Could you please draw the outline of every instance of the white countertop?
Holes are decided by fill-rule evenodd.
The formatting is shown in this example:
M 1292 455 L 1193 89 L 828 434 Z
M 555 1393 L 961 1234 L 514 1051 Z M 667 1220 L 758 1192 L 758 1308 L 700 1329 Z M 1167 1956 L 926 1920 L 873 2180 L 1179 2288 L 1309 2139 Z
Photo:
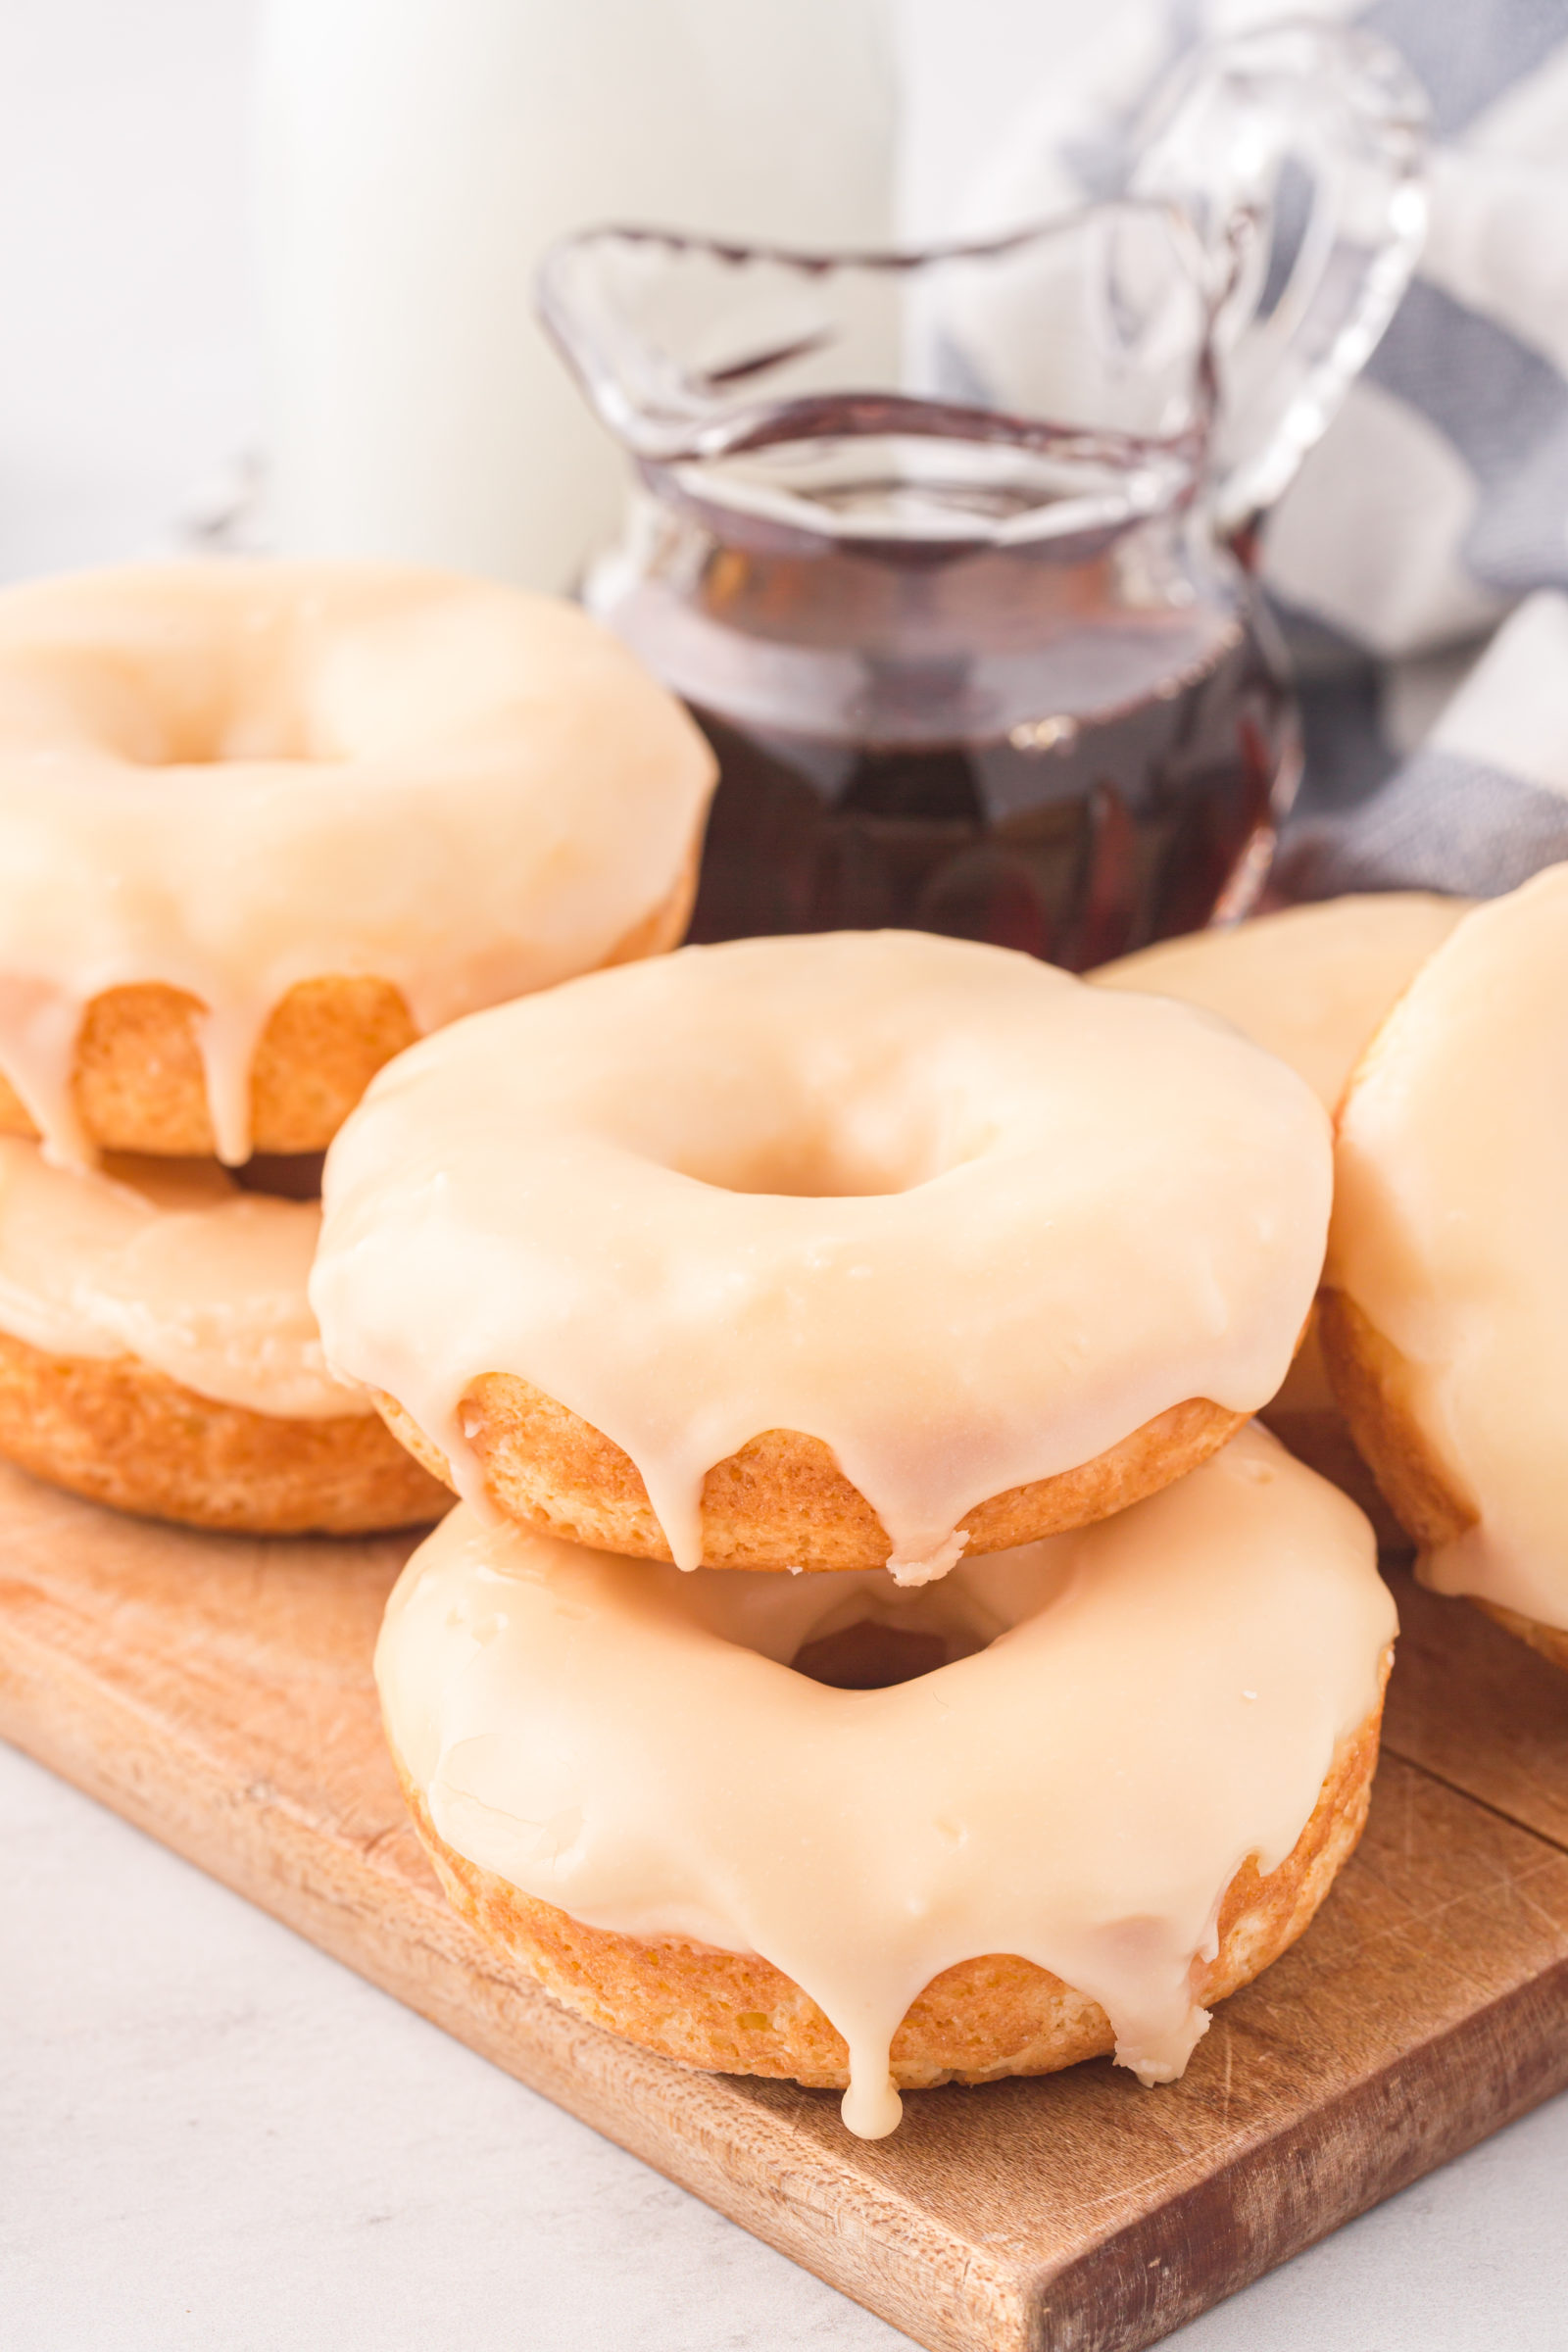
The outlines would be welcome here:
M 880 2352 L 906 2340 L 24 1759 L 0 1751 L 0 2341 L 16 2352 Z M 175 512 L 256 432 L 254 331 L 243 234 L 244 59 L 253 0 L 50 0 L 0 21 L 0 303 L 8 364 L 0 375 L 0 576 L 143 553 L 160 544 Z M 1562 2352 L 1568 2341 L 1568 2100 L 1558 2100 L 1168 2340 L 1188 2352 Z
M 892 2352 L 907 2340 L 39 1768 L 0 1747 L 0 2341 L 16 2352 Z M 1563 2230 L 1568 2102 L 1560 2099 L 1166 2340 L 1183 2352 L 1561 2352 L 1568 2335 L 1568 2246 Z

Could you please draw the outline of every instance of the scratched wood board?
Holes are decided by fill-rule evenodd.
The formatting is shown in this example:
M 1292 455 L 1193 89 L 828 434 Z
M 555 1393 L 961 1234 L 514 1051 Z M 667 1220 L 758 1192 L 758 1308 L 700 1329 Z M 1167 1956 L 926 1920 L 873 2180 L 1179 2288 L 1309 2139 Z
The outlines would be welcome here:
M 1391 1695 L 1386 1751 L 1364 1843 L 1309 1935 L 1256 1984 L 1222 2007 L 1181 2084 L 1150 2093 L 1104 2062 L 1040 2081 L 911 2094 L 896 2135 L 868 2145 L 844 2132 L 833 2094 L 683 2071 L 578 2021 L 488 1953 L 446 1906 L 405 1821 L 380 1740 L 368 1664 L 380 1608 L 407 1544 L 220 1541 L 120 1519 L 0 1470 L 0 1732 L 412 2006 L 938 2352 L 1134 2352 L 1568 2083 L 1568 1681 L 1467 1608 L 1397 1584 L 1407 1629 Z

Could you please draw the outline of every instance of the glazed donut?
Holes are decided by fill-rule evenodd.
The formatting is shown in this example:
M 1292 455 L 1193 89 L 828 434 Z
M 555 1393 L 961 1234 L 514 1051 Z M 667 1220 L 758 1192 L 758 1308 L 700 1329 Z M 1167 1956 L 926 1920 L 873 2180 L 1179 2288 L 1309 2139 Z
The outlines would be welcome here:
M 903 1593 L 883 1575 L 693 1577 L 576 1548 L 457 1509 L 413 1557 L 390 1601 L 375 1660 L 387 1734 L 416 1825 L 455 1904 L 493 1944 L 593 2022 L 693 2065 L 847 2087 L 845 2122 L 868 2137 L 895 2127 L 903 2087 L 1044 2072 L 1111 2050 L 1149 2083 L 1179 2077 L 1214 2002 L 1252 1979 L 1307 1926 L 1364 1823 L 1395 1616 L 1366 1522 L 1348 1501 L 1254 1427 L 1182 1482 L 1113 1519 L 1023 1550 L 962 1563 L 943 1584 Z M 866 1618 L 948 1661 L 886 1688 L 830 1688 L 808 1677 Z
M 1165 942 L 1102 967 L 1090 976 L 1097 985 L 1169 995 L 1218 1014 L 1298 1070 L 1333 1113 L 1367 1044 L 1420 967 L 1459 922 L 1470 903 L 1414 892 L 1350 897 L 1289 909 L 1234 926 Z M 1339 1485 L 1367 1512 L 1383 1544 L 1400 1548 L 1406 1541 L 1350 1437 L 1324 1366 L 1314 1316 L 1279 1393 L 1260 1412 L 1264 1421 L 1298 1457 Z
M 713 760 L 690 719 L 616 641 L 569 605 L 438 573 L 372 566 L 212 563 L 144 566 L 24 586 L 0 595 L 0 1130 L 44 1137 L 52 1156 L 85 1162 L 94 1149 L 245 1158 L 322 1150 L 375 1069 L 422 1033 L 468 1010 L 675 943 L 685 928 Z
M 1406 892 L 1352 896 L 1285 909 L 1228 927 L 1211 929 L 1155 945 L 1102 966 L 1088 976 L 1099 986 L 1173 997 L 1221 1016 L 1298 1071 L 1333 1114 L 1367 1045 L 1409 982 L 1469 909 L 1469 901 Z
M 35 1476 L 120 1509 L 229 1532 L 348 1534 L 428 1523 L 447 1506 L 446 1493 L 395 1443 L 367 1401 L 328 1375 L 304 1288 L 320 1217 L 318 1206 L 241 1192 L 214 1162 L 110 1160 L 102 1173 L 51 1167 L 34 1143 L 0 1137 L 0 1451 Z
M 332 1366 L 378 1394 L 395 1429 L 464 1494 L 570 1541 L 686 1566 L 888 1568 L 909 1583 L 944 1573 L 962 1550 L 995 1550 L 1107 1514 L 1195 1467 L 1278 1387 L 1313 1297 L 1326 1231 L 1331 1174 L 1327 1119 L 1295 1074 L 1218 1024 L 1171 1003 L 1094 990 L 1020 954 L 928 935 L 884 932 L 741 941 L 597 975 L 443 1031 L 383 1071 L 329 1152 L 313 1298 Z
M 1417 1573 L 1440 1592 L 1467 1595 L 1560 1665 L 1568 1668 L 1568 1484 L 1564 1484 L 1564 1396 L 1568 1389 L 1568 865 L 1555 865 L 1514 893 L 1474 909 L 1421 971 L 1370 1048 L 1340 1112 L 1335 1228 L 1321 1314 L 1325 1358 L 1350 1429 L 1400 1521 L 1423 1549 Z

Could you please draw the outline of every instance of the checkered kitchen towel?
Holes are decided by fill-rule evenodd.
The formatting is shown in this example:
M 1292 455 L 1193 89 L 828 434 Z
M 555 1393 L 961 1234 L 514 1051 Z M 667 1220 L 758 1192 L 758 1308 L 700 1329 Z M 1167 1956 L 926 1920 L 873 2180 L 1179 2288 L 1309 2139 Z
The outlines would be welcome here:
M 1126 175 L 1128 136 L 1148 93 L 1191 42 L 1291 15 L 1356 23 L 1392 41 L 1428 90 L 1434 121 L 1431 231 L 1418 275 L 1369 366 L 1269 524 L 1263 572 L 1296 652 L 1307 727 L 1307 778 L 1279 872 L 1294 896 L 1403 885 L 1493 894 L 1568 851 L 1568 0 L 1327 0 L 1282 8 L 1279 0 L 1106 0 L 1103 31 L 1015 126 L 975 190 L 969 224 L 989 225 L 1107 192 Z M 1062 13 L 1077 0 L 1038 0 Z
M 1416 888 L 1485 897 L 1511 890 L 1544 865 L 1568 858 L 1568 596 L 1542 590 L 1522 603 L 1498 630 L 1417 749 L 1389 777 L 1356 802 L 1313 809 L 1310 798 L 1286 837 L 1275 878 L 1288 897 L 1318 898 L 1372 888 Z

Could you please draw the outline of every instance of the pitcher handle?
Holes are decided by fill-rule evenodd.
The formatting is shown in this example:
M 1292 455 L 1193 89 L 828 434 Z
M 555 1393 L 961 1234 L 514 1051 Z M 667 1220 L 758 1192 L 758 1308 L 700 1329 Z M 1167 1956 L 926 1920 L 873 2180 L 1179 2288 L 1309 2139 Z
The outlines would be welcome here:
M 1383 333 L 1413 272 L 1424 239 L 1428 212 L 1423 174 L 1428 108 L 1422 88 L 1390 44 L 1356 27 L 1291 20 L 1207 44 L 1185 61 L 1159 94 L 1141 134 L 1129 193 L 1177 201 L 1192 219 L 1212 275 L 1211 355 L 1219 395 L 1207 488 L 1217 525 L 1228 534 L 1240 531 L 1275 503 L 1330 421 Z

